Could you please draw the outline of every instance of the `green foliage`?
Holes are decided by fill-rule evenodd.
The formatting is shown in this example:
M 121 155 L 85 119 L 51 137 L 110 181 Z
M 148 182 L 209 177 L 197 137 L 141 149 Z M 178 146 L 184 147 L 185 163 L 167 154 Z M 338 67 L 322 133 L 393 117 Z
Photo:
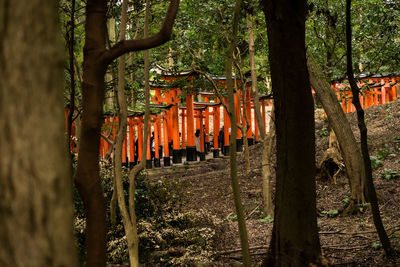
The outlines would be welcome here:
M 319 136 L 325 136 L 325 137 L 329 136 L 329 132 L 327 127 L 322 127 L 321 129 L 317 129 L 315 130 L 315 134 Z
M 322 211 L 322 214 L 327 217 L 330 218 L 337 217 L 339 215 L 339 211 L 337 210 L 330 210 L 328 211 Z
M 396 179 L 400 177 L 400 174 L 397 172 L 391 169 L 386 169 L 386 168 L 380 173 L 380 177 L 383 179 L 389 180 L 394 179 Z
M 160 264 L 170 266 L 191 266 L 198 262 L 204 262 L 214 257 L 213 249 L 218 242 L 218 238 L 222 231 L 220 220 L 201 209 L 200 211 L 174 212 L 166 214 L 162 217 L 139 221 L 138 228 L 140 243 L 140 250 L 141 260 L 153 265 Z
M 142 175 L 138 175 L 136 179 L 135 205 L 138 224 L 139 246 L 140 260 L 153 265 L 174 266 L 188 266 L 200 261 L 207 261 L 215 256 L 212 252 L 220 239 L 222 231 L 222 222 L 204 210 L 180 212 L 180 207 L 186 203 L 181 183 L 165 179 L 160 179 L 155 182 L 151 182 Z M 127 242 L 120 214 L 117 211 L 117 224 L 112 227 L 108 221 L 107 246 L 107 261 L 116 264 L 120 264 L 128 262 Z M 76 215 L 75 224 L 75 235 L 79 251 L 80 261 L 84 265 L 85 253 L 85 236 L 86 222 L 84 218 L 83 206 L 75 189 L 74 195 Z M 103 165 L 100 171 L 107 203 L 111 203 L 112 191 L 113 169 Z M 128 170 L 123 167 L 123 184 L 126 200 L 128 199 Z
M 228 221 L 232 222 L 237 221 L 237 214 L 236 213 L 232 215 L 230 215 L 227 217 Z
M 343 201 L 346 205 L 347 204 L 350 202 L 350 197 L 349 196 L 345 196 L 343 199 Z
M 263 218 L 259 219 L 259 222 L 263 223 L 268 224 L 272 223 L 274 220 L 274 218 L 270 215 L 267 216 Z
M 378 150 L 378 158 L 382 160 L 386 159 L 388 156 L 393 157 L 397 156 L 394 154 L 395 150 L 393 147 L 389 147 L 389 145 L 387 144 L 383 144 L 383 149 Z
M 375 250 L 379 250 L 382 246 L 380 242 L 378 241 L 374 242 L 371 244 L 371 247 Z
M 382 160 L 378 157 L 374 156 L 370 156 L 370 158 L 372 170 L 376 170 L 378 168 L 382 166 Z

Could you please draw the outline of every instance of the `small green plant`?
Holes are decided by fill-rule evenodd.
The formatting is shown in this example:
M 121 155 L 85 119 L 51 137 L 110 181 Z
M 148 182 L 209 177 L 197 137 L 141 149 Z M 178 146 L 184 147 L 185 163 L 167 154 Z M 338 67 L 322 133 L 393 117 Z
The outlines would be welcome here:
M 337 210 L 331 210 L 327 211 L 322 211 L 322 214 L 329 218 L 333 218 L 339 215 L 339 211 Z
M 386 169 L 386 168 L 380 173 L 380 177 L 383 179 L 389 180 L 394 179 L 396 179 L 400 177 L 400 174 L 397 172 L 391 169 Z
M 325 136 L 325 137 L 329 136 L 329 132 L 327 128 L 328 127 L 322 127 L 321 129 L 317 129 L 315 130 L 315 134 L 319 136 Z
M 259 219 L 259 222 L 267 224 L 272 223 L 274 220 L 274 218 L 270 215 L 267 216 L 261 219 Z
M 382 160 L 378 159 L 380 158 L 375 156 L 370 156 L 370 158 L 372 170 L 376 170 L 378 168 L 382 166 Z
M 381 243 L 378 241 L 374 242 L 371 244 L 371 247 L 375 250 L 377 250 L 381 248 Z
M 393 147 L 389 147 L 389 145 L 387 144 L 383 144 L 383 148 L 385 149 L 379 150 L 378 151 L 378 158 L 381 160 L 383 160 L 387 158 L 389 156 L 394 157 L 397 155 L 393 152 L 395 152 L 395 149 Z
M 237 214 L 232 214 L 234 215 L 229 215 L 228 218 L 228 220 L 232 222 L 237 221 Z
M 347 204 L 351 201 L 350 200 L 349 196 L 345 196 L 343 199 L 343 201 L 346 205 Z
M 369 204 L 367 203 L 361 203 L 356 205 L 360 212 L 364 212 Z

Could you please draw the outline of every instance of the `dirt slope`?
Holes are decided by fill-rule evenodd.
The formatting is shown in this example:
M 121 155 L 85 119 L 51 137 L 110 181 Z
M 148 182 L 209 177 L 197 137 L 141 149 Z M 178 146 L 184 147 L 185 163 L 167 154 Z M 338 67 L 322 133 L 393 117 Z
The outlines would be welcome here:
M 339 212 L 343 207 L 349 194 L 349 188 L 346 176 L 341 174 L 336 185 L 327 180 L 317 180 L 317 196 L 318 222 L 323 253 L 330 261 L 332 265 L 341 266 L 400 266 L 400 258 L 387 260 L 379 244 L 377 235 L 375 231 L 369 207 L 360 207 L 361 213 L 357 215 L 342 217 Z M 213 262 L 213 266 L 228 266 L 240 257 L 240 245 L 237 230 L 229 170 L 229 159 L 225 158 L 209 160 L 205 162 L 149 172 L 149 178 L 156 180 L 162 177 L 170 179 L 179 179 L 183 184 L 184 192 L 187 196 L 187 202 L 183 209 L 205 209 L 224 221 L 224 229 L 219 246 L 215 248 L 216 252 L 220 256 L 217 262 Z M 380 206 L 384 224 L 395 248 L 400 251 L 400 179 L 394 179 L 400 172 L 400 101 L 395 101 L 389 104 L 372 107 L 366 110 L 366 117 L 371 156 L 375 157 L 374 162 L 377 166 L 374 172 L 374 179 L 380 202 Z M 267 250 L 272 224 L 262 213 L 261 176 L 261 151 L 259 145 L 250 146 L 251 164 L 252 171 L 246 173 L 242 154 L 238 155 L 239 172 L 242 200 L 247 216 L 247 226 L 254 267 L 260 265 L 263 256 Z M 328 126 L 326 121 L 316 121 L 316 162 L 319 162 L 328 146 Z M 355 114 L 348 114 L 357 141 L 359 137 Z

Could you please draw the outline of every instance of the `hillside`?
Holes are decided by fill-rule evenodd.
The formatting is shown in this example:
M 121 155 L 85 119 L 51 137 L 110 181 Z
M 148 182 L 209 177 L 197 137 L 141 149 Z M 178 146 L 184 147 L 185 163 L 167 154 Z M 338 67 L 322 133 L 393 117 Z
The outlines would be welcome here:
M 369 206 L 360 207 L 360 213 L 352 216 L 341 216 L 341 210 L 345 205 L 349 195 L 348 180 L 343 172 L 338 178 L 337 184 L 324 180 L 317 180 L 317 199 L 318 221 L 322 249 L 325 256 L 330 260 L 333 265 L 348 266 L 397 266 L 400 260 L 396 259 L 389 261 L 385 259 L 375 231 Z M 214 253 L 213 265 L 228 265 L 240 258 L 240 245 L 237 230 L 229 170 L 229 159 L 224 158 L 210 160 L 196 164 L 186 165 L 160 170 L 152 170 L 148 172 L 148 177 L 152 182 L 162 179 L 179 182 L 179 189 L 185 197 L 185 204 L 179 206 L 180 211 L 203 210 L 220 221 L 221 229 L 214 247 Z M 380 202 L 380 207 L 384 223 L 395 249 L 400 250 L 400 190 L 397 177 L 400 173 L 400 101 L 395 101 L 389 104 L 372 107 L 366 110 L 366 117 L 371 157 L 375 165 L 374 180 Z M 261 156 L 260 145 L 250 146 L 251 164 L 251 170 L 248 174 L 245 170 L 243 155 L 238 155 L 239 172 L 242 200 L 247 216 L 247 224 L 250 246 L 255 266 L 261 263 L 263 255 L 267 251 L 272 225 L 270 218 L 264 217 L 262 213 L 261 178 Z M 328 146 L 328 126 L 326 121 L 316 121 L 316 162 L 319 162 Z M 359 137 L 355 113 L 347 114 L 357 140 Z

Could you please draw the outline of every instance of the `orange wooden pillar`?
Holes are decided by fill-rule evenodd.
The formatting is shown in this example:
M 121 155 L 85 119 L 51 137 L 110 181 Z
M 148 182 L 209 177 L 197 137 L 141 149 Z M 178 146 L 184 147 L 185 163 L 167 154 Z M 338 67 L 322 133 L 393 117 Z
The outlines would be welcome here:
M 160 139 L 158 123 L 159 121 L 159 115 L 157 115 L 153 124 L 154 130 L 154 140 L 155 152 L 154 163 L 154 167 L 157 168 L 161 167 L 160 154 L 159 145 L 160 147 Z
M 236 89 L 236 93 L 234 95 L 235 112 L 236 118 L 236 122 L 239 126 L 241 122 L 241 110 L 240 95 L 240 91 Z M 237 135 L 236 139 L 237 151 L 239 152 L 243 151 L 243 144 L 242 133 L 238 126 L 237 129 Z
M 204 116 L 205 134 L 205 142 L 204 140 L 205 146 L 205 152 L 207 155 L 210 149 L 209 128 L 209 117 L 210 115 L 209 108 L 207 105 L 206 108 L 204 112 Z M 209 103 L 209 97 L 207 96 L 204 97 L 204 102 Z
M 178 163 L 182 163 L 181 150 L 179 135 L 179 121 L 178 110 L 177 91 L 178 90 L 174 89 L 171 91 L 172 95 L 172 100 L 174 104 L 172 108 L 172 122 L 173 152 L 172 156 L 173 162 L 173 163 L 177 164 Z
M 224 110 L 223 109 L 224 133 L 224 142 L 223 153 L 225 156 L 229 155 L 229 150 L 230 144 L 229 146 L 230 132 L 231 131 L 230 124 L 230 119 L 228 114 L 225 108 L 223 108 Z M 223 100 L 226 106 L 228 105 L 228 101 L 226 97 L 224 97 Z
M 135 164 L 137 159 L 135 157 L 135 150 L 137 149 L 135 144 L 136 140 L 136 137 L 134 120 L 131 116 L 131 118 L 128 118 L 129 134 L 129 151 L 130 165 L 131 167 Z
M 251 93 L 250 88 L 247 88 L 246 93 L 245 95 L 244 93 L 244 97 L 246 97 L 245 101 L 246 109 L 246 115 L 249 123 L 249 127 L 246 134 L 247 134 L 248 144 L 250 146 L 254 144 L 254 142 L 252 130 L 253 120 L 252 121 L 251 103 Z M 243 120 L 244 123 L 246 123 L 245 118 Z
M 203 114 L 205 110 L 201 109 L 198 110 L 199 114 L 200 130 L 200 161 L 205 161 L 205 143 L 203 122 L 203 118 L 204 118 Z
M 128 162 L 127 157 L 127 134 L 125 134 L 125 135 L 122 147 L 122 165 L 128 166 L 127 163 Z
M 151 150 L 151 144 L 150 140 L 152 135 L 151 123 L 149 120 L 148 131 L 147 147 L 146 156 L 146 169 L 151 169 L 152 167 Z
M 185 156 L 186 156 L 186 110 L 187 109 L 183 108 L 181 110 L 181 129 L 180 133 L 181 143 L 182 148 L 181 149 L 181 153 L 182 157 Z
M 138 119 L 138 153 L 138 162 L 140 162 L 142 161 L 143 145 L 143 118 L 141 115 Z
M 186 156 L 186 160 L 189 161 L 197 161 L 197 156 L 196 152 L 195 139 L 194 118 L 194 112 L 193 95 L 189 94 L 187 94 L 186 99 L 186 109 L 187 117 L 186 115 L 187 123 L 187 139 Z
M 164 150 L 164 167 L 171 166 L 169 151 L 169 146 L 168 127 L 168 112 L 165 112 L 164 116 L 163 114 L 163 132 Z
M 213 151 L 213 158 L 218 158 L 219 156 L 219 145 L 218 140 L 220 128 L 220 106 L 214 106 L 213 109 Z
M 159 146 L 160 147 L 156 148 L 159 152 L 160 166 L 161 164 L 161 158 L 163 154 L 163 150 L 162 137 L 162 127 L 161 125 L 162 115 L 161 112 L 158 116 L 158 118 L 156 126 L 158 129 L 158 134 Z

